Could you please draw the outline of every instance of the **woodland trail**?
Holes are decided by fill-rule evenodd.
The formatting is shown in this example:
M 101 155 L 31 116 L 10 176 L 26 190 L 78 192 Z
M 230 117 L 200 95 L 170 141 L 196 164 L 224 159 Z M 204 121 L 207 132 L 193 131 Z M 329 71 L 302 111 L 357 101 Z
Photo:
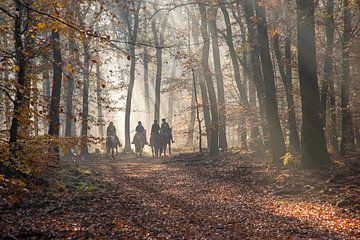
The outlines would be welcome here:
M 182 154 L 175 157 L 158 160 L 150 158 L 119 157 L 115 162 L 100 158 L 84 161 L 78 161 L 76 167 L 69 168 L 58 173 L 57 190 L 49 189 L 39 191 L 26 197 L 17 208 L 4 210 L 1 217 L 0 232 L 4 239 L 357 239 L 360 233 L 358 227 L 359 219 L 350 219 L 349 225 L 344 225 L 345 216 L 338 213 L 331 215 L 334 210 L 326 204 L 321 206 L 324 215 L 320 219 L 315 210 L 319 208 L 315 203 L 302 202 L 298 199 L 281 200 L 262 185 L 267 179 L 247 157 L 225 157 L 221 159 L 208 159 L 193 155 Z

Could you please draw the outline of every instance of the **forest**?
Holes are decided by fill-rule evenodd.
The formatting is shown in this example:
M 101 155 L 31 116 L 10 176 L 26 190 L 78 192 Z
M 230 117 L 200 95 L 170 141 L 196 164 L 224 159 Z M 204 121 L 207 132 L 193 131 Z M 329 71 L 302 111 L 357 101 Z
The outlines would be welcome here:
M 360 239 L 360 0 L 41 0 L 0 0 L 0 239 Z

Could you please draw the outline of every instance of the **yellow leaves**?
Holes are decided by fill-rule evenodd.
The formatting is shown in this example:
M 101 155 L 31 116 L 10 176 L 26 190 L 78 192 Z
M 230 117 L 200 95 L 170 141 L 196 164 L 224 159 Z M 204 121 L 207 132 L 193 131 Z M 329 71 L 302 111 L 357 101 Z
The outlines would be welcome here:
M 46 24 L 42 22 L 39 22 L 36 26 L 36 28 L 40 31 L 44 30 L 46 28 Z
M 20 70 L 20 67 L 17 65 L 15 65 L 12 69 L 12 71 L 17 72 L 21 71 Z
M 291 160 L 293 160 L 293 157 L 291 153 L 289 152 L 288 152 L 282 157 L 281 158 L 282 162 L 283 160 L 283 165 L 286 166 L 288 165 Z

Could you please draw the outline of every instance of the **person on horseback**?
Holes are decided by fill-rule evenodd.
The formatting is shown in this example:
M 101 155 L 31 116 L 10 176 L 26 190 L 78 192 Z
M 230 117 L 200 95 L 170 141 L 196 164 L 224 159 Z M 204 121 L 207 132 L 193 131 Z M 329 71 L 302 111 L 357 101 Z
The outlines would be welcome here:
M 114 124 L 112 123 L 114 122 L 110 122 L 107 128 L 107 136 L 113 135 L 116 138 L 118 145 L 121 145 L 118 137 L 116 133 L 116 128 Z
M 138 121 L 138 125 L 137 125 L 135 130 L 137 134 L 138 133 L 143 134 L 143 135 L 145 139 L 145 144 L 148 144 L 146 136 L 146 131 L 144 127 L 143 126 L 141 121 Z
M 154 122 L 151 128 L 151 136 L 155 135 L 159 135 L 160 131 L 160 127 L 157 120 L 154 120 Z
M 173 144 L 174 142 L 172 134 L 172 129 L 166 121 L 165 117 L 164 119 L 163 117 L 161 126 L 160 130 L 161 132 L 168 133 L 170 136 L 170 138 L 172 142 Z

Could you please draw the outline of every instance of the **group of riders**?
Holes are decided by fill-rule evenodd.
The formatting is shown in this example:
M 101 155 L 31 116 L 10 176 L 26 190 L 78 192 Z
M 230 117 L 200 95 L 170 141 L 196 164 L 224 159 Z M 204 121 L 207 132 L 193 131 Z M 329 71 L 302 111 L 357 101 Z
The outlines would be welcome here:
M 164 117 L 162 120 L 161 127 L 156 119 L 152 125 L 151 130 L 151 136 L 158 135 L 162 133 L 167 134 L 168 133 L 173 144 L 174 142 L 172 134 L 172 129 L 168 123 Z M 107 136 L 115 136 L 116 140 L 118 143 L 118 145 L 121 145 L 118 137 L 116 133 L 116 128 L 112 121 L 110 123 L 107 128 Z M 147 141 L 146 135 L 146 131 L 141 121 L 138 121 L 138 125 L 136 126 L 135 130 L 137 134 L 142 134 L 145 140 L 145 144 L 150 145 Z

